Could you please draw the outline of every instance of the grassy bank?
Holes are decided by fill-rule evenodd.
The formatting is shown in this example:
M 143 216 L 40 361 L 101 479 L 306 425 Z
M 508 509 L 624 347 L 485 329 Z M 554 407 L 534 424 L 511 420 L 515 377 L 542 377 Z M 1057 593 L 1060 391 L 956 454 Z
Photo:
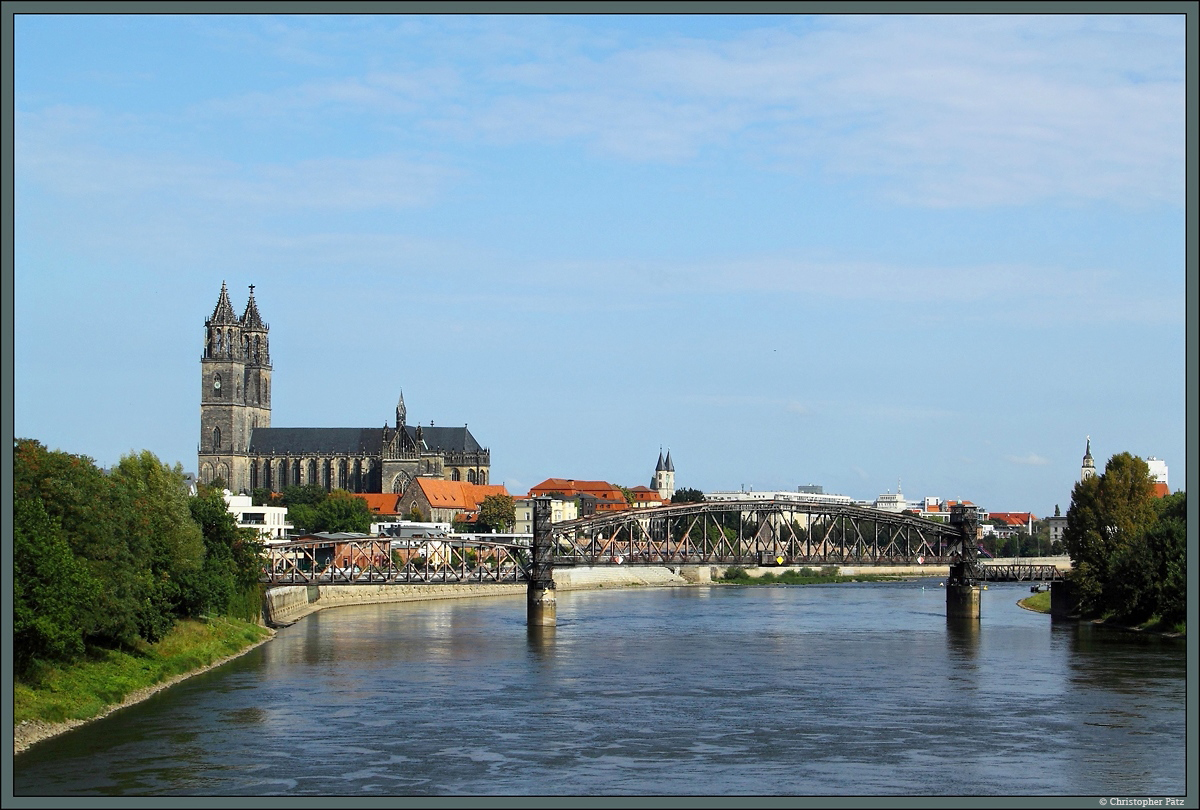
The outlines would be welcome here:
M 735 566 L 726 570 L 724 576 L 715 582 L 726 584 L 749 584 L 753 585 L 780 584 L 795 585 L 859 582 L 895 581 L 904 577 L 896 575 L 871 575 L 867 574 L 847 575 L 838 575 L 836 567 L 827 567 L 820 570 L 805 568 L 798 570 L 788 569 L 777 575 L 770 570 L 757 577 L 751 577 L 744 568 Z
M 1051 595 L 1049 591 L 1044 591 L 1035 593 L 1028 597 L 1018 601 L 1019 605 L 1030 610 L 1043 613 L 1049 613 L 1051 608 Z
M 85 658 L 68 665 L 41 665 L 31 677 L 14 683 L 14 726 L 26 721 L 54 723 L 98 717 L 133 694 L 175 677 L 196 671 L 235 654 L 264 639 L 271 631 L 251 623 L 232 619 L 219 618 L 206 621 L 189 620 L 178 622 L 162 640 L 154 644 L 141 644 L 134 650 L 91 649 Z

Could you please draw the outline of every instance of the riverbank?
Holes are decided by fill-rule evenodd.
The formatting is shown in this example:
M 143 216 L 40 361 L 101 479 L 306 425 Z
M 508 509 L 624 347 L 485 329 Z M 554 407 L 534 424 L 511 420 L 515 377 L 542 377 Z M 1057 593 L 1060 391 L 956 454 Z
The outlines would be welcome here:
M 88 658 L 66 667 L 46 666 L 37 686 L 17 681 L 14 685 L 14 706 L 13 748 L 16 755 L 40 741 L 53 737 L 137 703 L 183 680 L 219 666 L 269 641 L 275 631 L 247 622 L 217 619 L 209 622 L 191 620 L 181 622 L 161 641 L 130 652 L 109 650 L 95 651 Z

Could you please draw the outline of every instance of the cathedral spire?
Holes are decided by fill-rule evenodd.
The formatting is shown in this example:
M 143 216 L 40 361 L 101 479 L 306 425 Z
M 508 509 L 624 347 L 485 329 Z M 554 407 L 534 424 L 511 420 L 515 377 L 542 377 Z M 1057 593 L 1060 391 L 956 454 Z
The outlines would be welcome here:
M 396 407 L 397 430 L 402 430 L 406 423 L 406 408 L 402 391 L 401 389 Z
M 236 324 L 238 320 L 231 305 L 228 295 L 226 283 L 223 281 L 218 301 L 213 313 L 208 323 L 215 325 L 220 324 Z
M 656 473 L 661 472 L 665 470 L 665 464 L 661 448 L 660 449 L 655 470 Z
M 670 450 L 668 449 L 666 457 L 664 464 L 664 470 L 668 472 L 674 472 L 674 468 L 673 463 L 671 457 Z
M 267 331 L 268 328 L 262 320 L 257 307 L 254 296 L 254 285 L 249 285 L 249 296 L 245 311 L 241 319 L 241 323 L 243 328 L 255 330 Z

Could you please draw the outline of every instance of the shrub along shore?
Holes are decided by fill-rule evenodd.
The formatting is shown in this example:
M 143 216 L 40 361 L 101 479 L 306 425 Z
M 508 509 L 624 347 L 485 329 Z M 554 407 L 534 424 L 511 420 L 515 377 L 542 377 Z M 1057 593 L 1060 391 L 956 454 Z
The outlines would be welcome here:
M 270 640 L 275 632 L 259 625 L 237 619 L 215 618 L 208 620 L 181 620 L 157 643 L 139 642 L 129 649 L 90 648 L 84 656 L 69 663 L 60 662 L 40 664 L 36 672 L 14 682 L 14 753 L 19 753 L 33 744 L 140 701 L 186 678 L 211 669 Z

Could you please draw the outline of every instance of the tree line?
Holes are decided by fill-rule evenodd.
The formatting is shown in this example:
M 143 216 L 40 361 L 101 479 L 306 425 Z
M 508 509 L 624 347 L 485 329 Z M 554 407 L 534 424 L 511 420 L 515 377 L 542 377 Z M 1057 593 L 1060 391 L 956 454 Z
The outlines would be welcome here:
M 148 451 L 126 456 L 107 473 L 88 457 L 48 449 L 35 439 L 17 439 L 14 443 L 13 482 L 13 628 L 14 672 L 19 676 L 33 675 L 39 662 L 68 662 L 84 655 L 90 647 L 127 649 L 163 638 L 177 619 L 221 615 L 256 621 L 261 613 L 261 545 L 254 529 L 239 529 L 218 487 L 201 487 L 197 496 L 189 495 L 182 466 L 167 466 Z
M 1168 627 L 1186 619 L 1186 493 L 1181 491 L 1164 497 L 1156 497 L 1147 462 L 1126 452 L 1110 457 L 1103 473 L 1075 484 L 1063 539 L 1073 563 L 1071 575 L 1081 615 L 1088 617 L 1110 617 L 1127 623 L 1140 623 L 1157 618 Z

